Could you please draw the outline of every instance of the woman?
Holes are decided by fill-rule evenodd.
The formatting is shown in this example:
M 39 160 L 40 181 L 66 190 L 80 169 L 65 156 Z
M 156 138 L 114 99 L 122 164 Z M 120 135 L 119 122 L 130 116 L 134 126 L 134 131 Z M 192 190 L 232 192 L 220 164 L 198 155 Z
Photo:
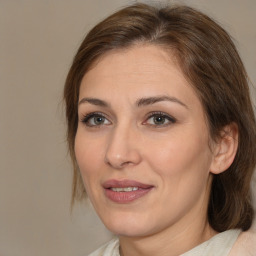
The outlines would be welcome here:
M 70 151 L 74 164 L 73 200 L 83 198 L 87 194 L 99 216 L 108 229 L 118 237 L 91 255 L 228 255 L 231 249 L 245 232 L 251 227 L 253 216 L 250 194 L 250 183 L 256 161 L 255 155 L 256 125 L 248 88 L 246 72 L 234 45 L 226 32 L 207 16 L 187 6 L 158 8 L 143 4 L 136 4 L 119 11 L 101 22 L 90 31 L 79 48 L 67 77 L 64 94 L 68 127 L 68 139 Z

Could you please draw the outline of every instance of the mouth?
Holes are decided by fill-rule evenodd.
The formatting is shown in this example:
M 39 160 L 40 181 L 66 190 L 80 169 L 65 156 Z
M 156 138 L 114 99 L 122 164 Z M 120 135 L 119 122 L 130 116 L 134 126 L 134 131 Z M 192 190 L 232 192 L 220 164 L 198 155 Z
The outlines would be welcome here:
M 109 180 L 103 183 L 103 187 L 105 192 L 105 196 L 113 202 L 122 204 L 129 203 L 140 198 L 144 196 L 150 192 L 154 186 L 153 185 L 145 184 L 132 180 Z
M 136 191 L 140 188 L 136 187 L 132 187 L 118 188 L 113 188 L 111 187 L 110 189 L 115 192 L 127 192 Z

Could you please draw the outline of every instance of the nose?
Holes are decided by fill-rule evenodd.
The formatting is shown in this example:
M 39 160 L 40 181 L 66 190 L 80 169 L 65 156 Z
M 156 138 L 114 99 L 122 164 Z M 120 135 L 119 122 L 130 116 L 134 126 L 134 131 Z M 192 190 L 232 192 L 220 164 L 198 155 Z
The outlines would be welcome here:
M 139 135 L 135 131 L 128 127 L 123 126 L 119 126 L 114 128 L 109 139 L 105 155 L 105 163 L 115 169 L 122 169 L 128 166 L 135 166 L 141 162 L 141 155 L 139 151 Z

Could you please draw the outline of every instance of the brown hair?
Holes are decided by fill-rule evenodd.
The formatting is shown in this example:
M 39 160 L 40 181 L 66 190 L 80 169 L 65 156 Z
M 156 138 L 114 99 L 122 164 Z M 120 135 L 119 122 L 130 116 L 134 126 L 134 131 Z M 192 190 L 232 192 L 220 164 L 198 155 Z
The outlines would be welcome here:
M 95 61 L 111 50 L 126 48 L 138 43 L 154 44 L 171 51 L 177 58 L 181 69 L 196 91 L 202 103 L 207 118 L 211 139 L 217 139 L 223 127 L 233 122 L 237 124 L 239 131 L 239 141 L 238 150 L 234 161 L 228 170 L 213 177 L 208 210 L 208 219 L 212 227 L 219 232 L 234 228 L 239 228 L 246 230 L 251 226 L 253 215 L 250 194 L 250 182 L 256 162 L 256 128 L 255 119 L 249 93 L 246 71 L 234 45 L 227 32 L 209 17 L 194 9 L 186 6 L 173 6 L 158 8 L 144 4 L 134 4 L 115 13 L 98 24 L 88 33 L 77 52 L 67 77 L 64 92 L 64 97 L 66 104 L 66 114 L 68 125 L 67 136 L 69 148 L 74 165 L 73 194 L 73 200 L 81 198 L 86 194 L 75 159 L 74 144 L 78 122 L 78 105 L 79 89 L 82 78 Z

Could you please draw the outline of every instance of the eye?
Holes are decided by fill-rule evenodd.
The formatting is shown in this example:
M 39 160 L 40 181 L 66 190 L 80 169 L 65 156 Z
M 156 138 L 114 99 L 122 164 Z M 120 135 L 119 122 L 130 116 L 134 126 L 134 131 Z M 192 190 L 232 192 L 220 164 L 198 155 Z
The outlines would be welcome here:
M 154 112 L 156 113 L 151 113 L 150 115 L 144 123 L 147 124 L 154 126 L 166 126 L 168 125 L 176 122 L 176 119 L 172 117 L 171 116 L 161 112 Z
M 100 113 L 90 113 L 85 116 L 84 117 L 81 121 L 87 126 L 91 127 L 95 126 L 108 125 L 112 123 L 102 114 Z

